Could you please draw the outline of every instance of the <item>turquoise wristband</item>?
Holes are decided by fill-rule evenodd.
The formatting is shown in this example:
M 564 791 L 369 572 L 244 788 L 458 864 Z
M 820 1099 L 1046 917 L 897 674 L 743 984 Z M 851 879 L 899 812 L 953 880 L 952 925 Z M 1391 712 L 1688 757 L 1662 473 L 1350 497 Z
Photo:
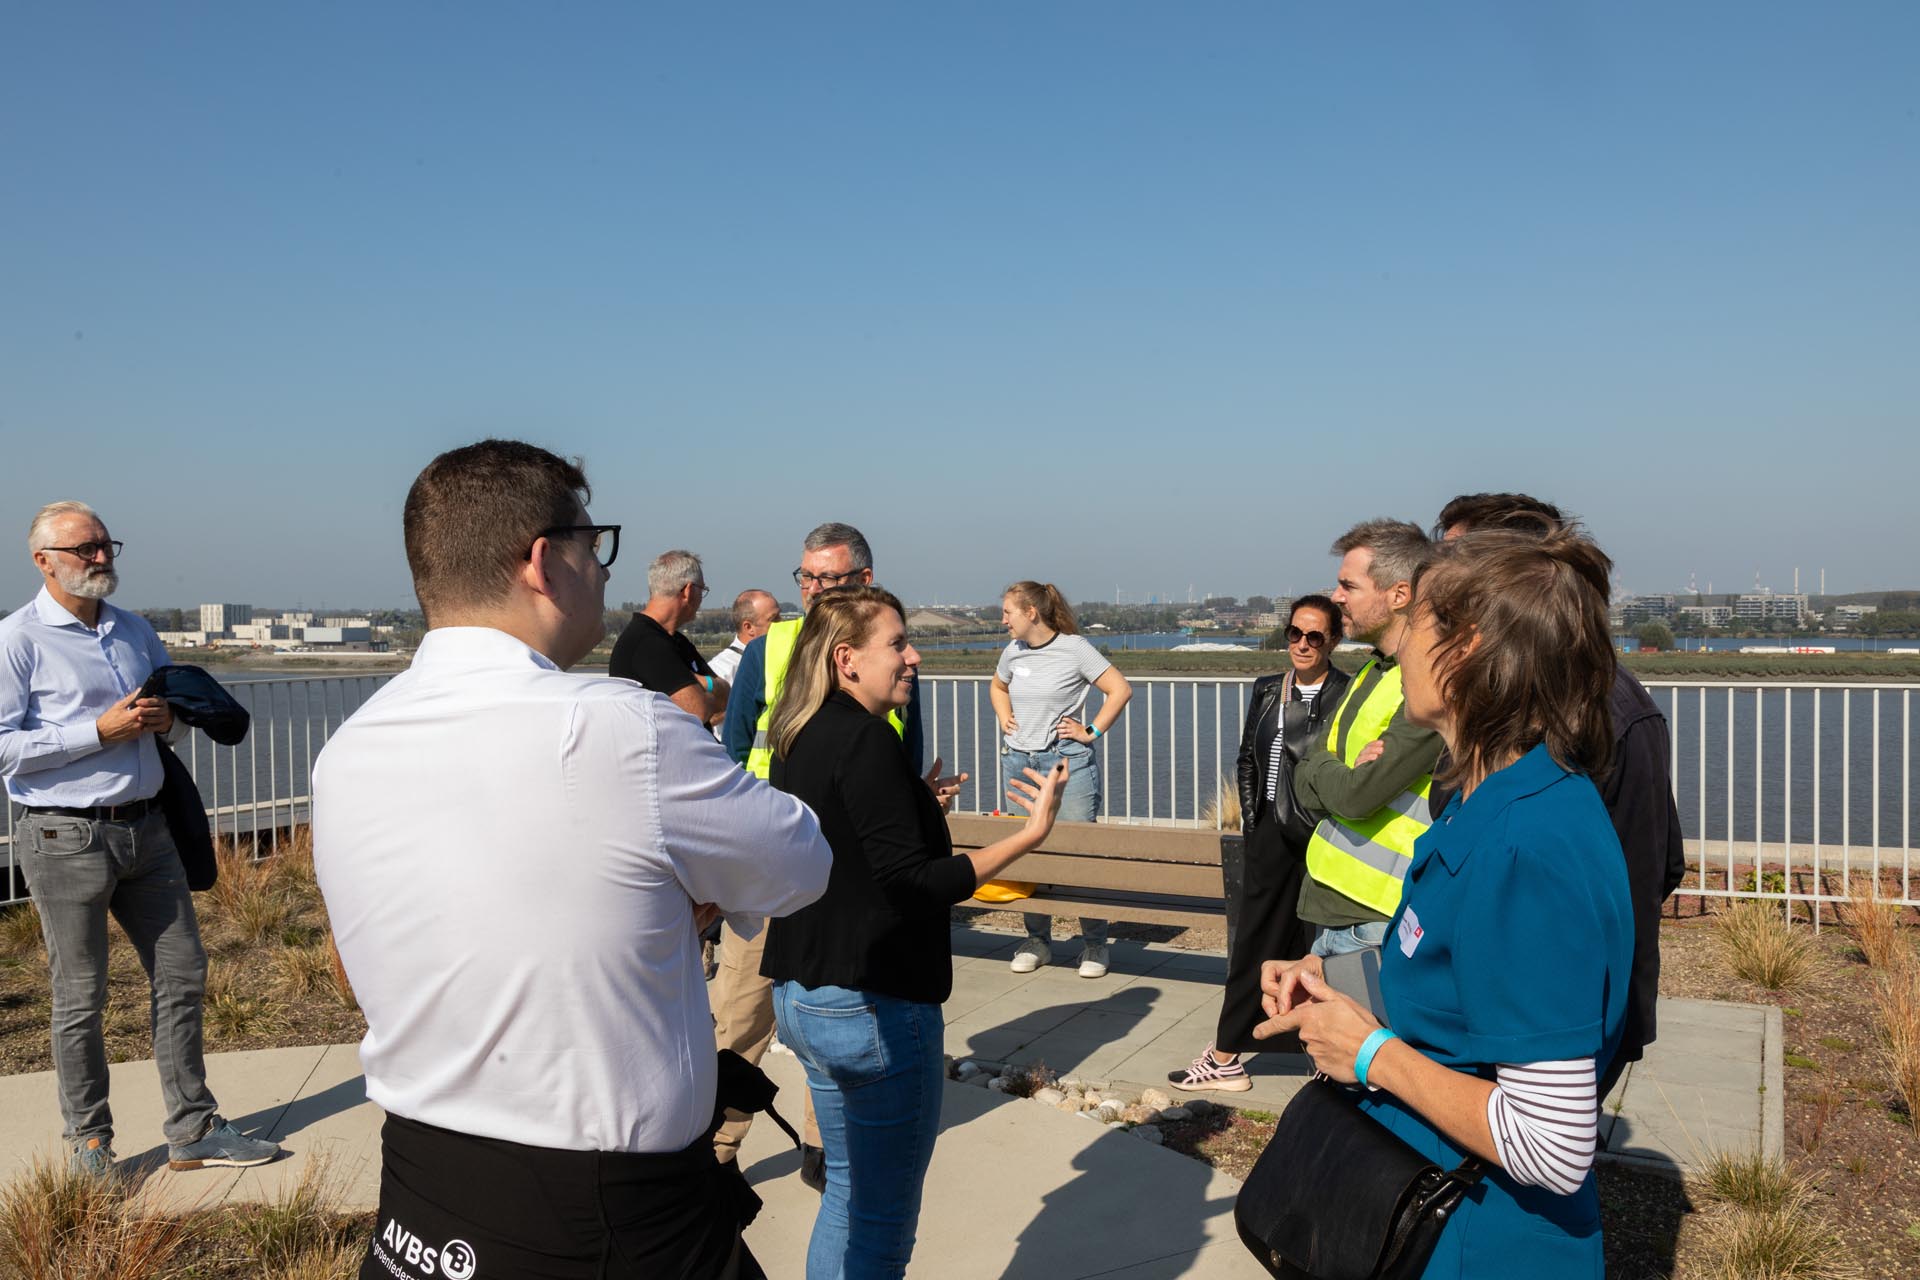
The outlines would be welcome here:
M 1089 728 L 1091 737 L 1096 740 L 1102 736 L 1102 732 L 1099 727 L 1090 725 Z
M 1374 1058 L 1381 1047 L 1390 1040 L 1398 1039 L 1397 1033 L 1383 1026 L 1370 1034 L 1363 1043 L 1355 1057 L 1354 1070 L 1359 1084 L 1369 1088 L 1373 1087 L 1368 1083 L 1368 1072 Z

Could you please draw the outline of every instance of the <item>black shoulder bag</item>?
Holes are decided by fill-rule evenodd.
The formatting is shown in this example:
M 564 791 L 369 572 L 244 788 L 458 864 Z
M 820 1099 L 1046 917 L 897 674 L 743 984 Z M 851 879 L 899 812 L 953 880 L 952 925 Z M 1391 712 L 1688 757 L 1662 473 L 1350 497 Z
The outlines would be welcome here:
M 1451 1172 L 1440 1168 L 1357 1107 L 1357 1094 L 1318 1074 L 1304 1085 L 1282 1114 L 1273 1137 L 1244 1182 L 1235 1207 L 1235 1223 L 1243 1242 L 1270 1274 L 1283 1280 L 1412 1280 L 1422 1274 L 1448 1219 L 1484 1171 L 1482 1162 L 1470 1157 Z

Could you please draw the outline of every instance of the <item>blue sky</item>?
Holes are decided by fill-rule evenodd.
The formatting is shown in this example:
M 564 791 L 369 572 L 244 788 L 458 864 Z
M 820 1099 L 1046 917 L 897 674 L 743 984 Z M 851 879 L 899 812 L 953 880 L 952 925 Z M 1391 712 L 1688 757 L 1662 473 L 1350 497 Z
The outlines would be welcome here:
M 1354 519 L 1387 513 L 1423 522 L 1457 491 L 1525 488 L 1585 514 L 1631 590 L 1768 586 L 1847 590 L 1920 585 L 1914 502 L 1920 448 L 1920 8 L 1905 4 L 1545 5 L 1515 2 L 1446 5 L 1092 4 L 10 6 L 0 23 L 0 503 L 20 533 L 42 500 L 86 497 L 125 541 L 123 602 L 407 603 L 398 511 L 410 479 L 436 451 L 489 434 L 518 435 L 587 460 L 598 518 L 627 526 L 609 598 L 641 596 L 645 559 L 672 545 L 702 552 L 717 592 L 779 582 L 814 522 L 849 519 L 869 533 L 884 581 L 914 600 L 986 600 L 1015 577 L 1053 579 L 1074 598 L 1309 590 L 1332 578 L 1327 543 Z M 0 600 L 24 601 L 36 582 L 21 541 L 0 572 Z

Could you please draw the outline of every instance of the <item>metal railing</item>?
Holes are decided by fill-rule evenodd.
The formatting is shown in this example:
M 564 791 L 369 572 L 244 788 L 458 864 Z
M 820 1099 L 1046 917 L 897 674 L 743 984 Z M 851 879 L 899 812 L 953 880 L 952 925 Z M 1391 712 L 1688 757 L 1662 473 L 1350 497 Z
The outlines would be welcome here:
M 1772 899 L 1814 912 L 1854 891 L 1917 906 L 1915 757 L 1920 751 L 1913 715 L 1916 685 L 1879 685 L 1654 682 L 1647 687 L 1669 718 L 1675 795 L 1692 863 L 1682 895 Z M 1247 709 L 1251 677 L 1167 677 L 1135 678 L 1131 706 L 1095 747 L 1100 768 L 1102 821 L 1218 828 L 1228 824 L 1234 803 L 1223 806 Z M 390 676 L 345 676 L 232 681 L 229 686 L 255 717 L 250 736 L 237 747 L 217 747 L 196 732 L 176 749 L 194 774 L 218 830 L 258 834 L 271 851 L 283 830 L 306 821 L 313 759 L 338 725 Z M 924 677 L 925 750 L 942 758 L 947 772 L 968 772 L 956 807 L 977 813 L 1009 809 L 1001 738 L 984 675 Z M 1 860 L 0 903 L 25 896 L 13 863 L 11 811 Z M 1103 698 L 1094 691 L 1087 712 L 1096 714 Z
M 1778 900 L 1789 913 L 1801 902 L 1817 924 L 1826 905 L 1858 895 L 1916 907 L 1914 840 L 1916 822 L 1914 685 L 1650 682 L 1647 688 L 1666 713 L 1671 728 L 1670 767 L 1689 855 L 1689 874 L 1677 893 L 1695 897 Z
M 1915 787 L 1914 685 L 1653 682 L 1647 687 L 1670 721 L 1670 770 L 1691 868 L 1678 893 L 1695 897 L 1755 898 L 1803 904 L 1818 921 L 1823 906 L 1856 893 L 1919 907 L 1914 837 L 1920 818 Z M 1231 778 L 1252 677 L 1144 677 L 1133 680 L 1134 699 L 1116 727 L 1098 743 L 1102 820 L 1221 827 L 1220 778 Z M 974 810 L 1007 809 L 1005 775 L 987 676 L 927 676 L 923 699 L 927 712 L 927 752 L 941 755 L 947 772 L 971 771 L 957 807 Z M 1095 691 L 1087 714 L 1101 705 Z
M 172 748 L 193 775 L 216 832 L 234 836 L 256 835 L 265 853 L 276 850 L 282 831 L 307 822 L 313 761 L 334 730 L 390 676 L 386 674 L 245 679 L 222 682 L 253 717 L 249 735 L 236 746 L 219 746 L 195 729 Z M 26 894 L 14 847 L 16 807 L 8 804 L 4 846 L 0 848 L 0 905 L 25 900 Z

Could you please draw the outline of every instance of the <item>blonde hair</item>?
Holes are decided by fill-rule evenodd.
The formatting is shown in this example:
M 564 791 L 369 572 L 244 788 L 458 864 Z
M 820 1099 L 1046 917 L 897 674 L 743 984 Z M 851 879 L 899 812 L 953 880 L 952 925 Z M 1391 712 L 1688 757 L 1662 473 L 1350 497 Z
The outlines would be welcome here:
M 839 685 L 833 663 L 833 652 L 842 644 L 857 647 L 869 641 L 883 611 L 892 610 L 904 620 L 905 612 L 900 600 L 890 592 L 875 586 L 848 586 L 823 591 L 806 612 L 769 727 L 769 740 L 774 753 L 784 757 L 806 725 Z
M 1006 587 L 1003 597 L 1014 597 L 1022 607 L 1035 609 L 1041 621 L 1058 634 L 1078 634 L 1077 621 L 1068 603 L 1054 584 L 1023 580 Z

